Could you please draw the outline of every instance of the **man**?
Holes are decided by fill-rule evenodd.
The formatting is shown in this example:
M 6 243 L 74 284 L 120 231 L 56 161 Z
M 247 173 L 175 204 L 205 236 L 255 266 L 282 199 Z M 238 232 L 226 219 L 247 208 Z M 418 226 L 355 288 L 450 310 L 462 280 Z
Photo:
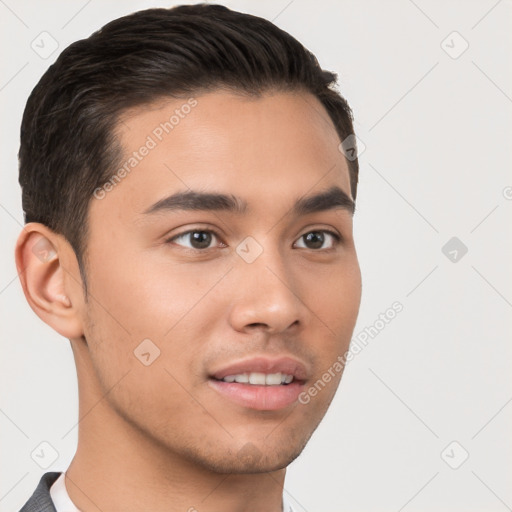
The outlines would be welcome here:
M 20 174 L 26 223 L 16 246 L 16 263 L 27 302 L 42 320 L 71 342 L 79 383 L 79 439 L 75 457 L 65 473 L 46 473 L 23 511 L 269 511 L 292 510 L 282 495 L 286 468 L 300 453 L 325 414 L 339 384 L 360 301 L 361 282 L 352 229 L 358 173 L 357 159 L 339 150 L 353 137 L 352 114 L 345 100 L 332 88 L 336 76 L 321 69 L 314 56 L 292 37 L 265 20 L 210 4 L 142 11 L 111 22 L 89 38 L 70 45 L 44 75 L 28 100 L 21 127 Z

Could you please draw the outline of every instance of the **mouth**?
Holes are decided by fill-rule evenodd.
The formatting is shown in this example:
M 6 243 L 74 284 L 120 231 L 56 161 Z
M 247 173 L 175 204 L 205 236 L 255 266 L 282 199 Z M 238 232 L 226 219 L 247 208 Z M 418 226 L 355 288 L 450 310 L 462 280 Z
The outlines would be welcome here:
M 258 410 L 276 411 L 290 406 L 297 401 L 299 395 L 304 388 L 308 374 L 304 365 L 297 360 L 288 357 L 272 360 L 265 358 L 258 358 L 239 362 L 228 366 L 216 372 L 209 376 L 209 385 L 226 399 L 240 406 L 251 409 Z
M 266 374 L 261 372 L 252 372 L 250 373 L 242 373 L 226 376 L 221 379 L 214 379 L 221 382 L 245 384 L 260 386 L 269 386 L 290 385 L 294 380 L 294 375 L 279 372 Z

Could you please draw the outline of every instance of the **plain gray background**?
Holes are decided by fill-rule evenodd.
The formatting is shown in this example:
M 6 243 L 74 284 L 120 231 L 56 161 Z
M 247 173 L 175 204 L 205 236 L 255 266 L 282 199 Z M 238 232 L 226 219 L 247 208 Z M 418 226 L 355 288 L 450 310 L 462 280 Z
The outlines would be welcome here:
M 378 332 L 348 365 L 331 409 L 300 458 L 289 467 L 285 489 L 298 511 L 421 511 L 428 510 L 503 511 L 512 508 L 512 416 L 511 347 L 512 301 L 512 241 L 510 225 L 512 214 L 512 63 L 512 2 L 504 0 L 456 1 L 387 0 L 341 1 L 283 0 L 219 2 L 233 8 L 266 17 L 292 34 L 317 55 L 322 66 L 339 74 L 339 87 L 354 109 L 356 133 L 362 143 L 355 234 L 363 277 L 363 301 L 354 337 L 370 327 L 397 300 L 404 310 Z M 0 298 L 1 353 L 0 366 L 0 427 L 1 431 L 0 512 L 17 510 L 32 493 L 43 471 L 65 471 L 74 453 L 77 437 L 77 387 L 70 345 L 37 318 L 25 302 L 13 261 L 13 248 L 22 223 L 20 192 L 16 181 L 20 118 L 30 91 L 61 50 L 118 16 L 152 6 L 172 6 L 173 2 L 76 0 L 35 2 L 0 0 L 1 67 L 0 100 L 2 104 L 0 216 L 1 235 Z M 44 470 L 30 453 L 54 454 L 45 442 L 57 451 L 55 462 Z

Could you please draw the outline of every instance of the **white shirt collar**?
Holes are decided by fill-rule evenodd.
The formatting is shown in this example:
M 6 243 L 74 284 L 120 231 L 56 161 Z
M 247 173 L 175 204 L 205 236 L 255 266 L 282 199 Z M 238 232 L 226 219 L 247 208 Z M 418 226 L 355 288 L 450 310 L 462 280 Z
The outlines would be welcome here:
M 61 474 L 53 484 L 50 489 L 50 495 L 55 507 L 57 512 L 81 512 L 74 504 L 71 500 L 67 491 L 65 483 L 65 472 L 62 472 Z
M 57 512 L 81 512 L 73 503 L 67 491 L 65 483 L 65 472 L 62 472 L 61 474 L 53 484 L 50 489 L 50 495 Z M 283 512 L 294 512 L 293 508 L 287 499 L 285 494 L 283 492 Z

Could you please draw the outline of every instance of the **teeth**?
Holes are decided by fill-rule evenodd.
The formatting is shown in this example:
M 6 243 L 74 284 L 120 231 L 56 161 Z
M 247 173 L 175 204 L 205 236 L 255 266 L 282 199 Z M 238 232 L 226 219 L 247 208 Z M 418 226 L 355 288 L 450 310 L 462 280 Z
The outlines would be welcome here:
M 291 383 L 293 379 L 293 376 L 291 375 L 286 375 L 284 383 L 285 382 L 287 384 Z
M 293 375 L 289 375 L 281 373 L 276 373 L 268 374 L 257 372 L 253 372 L 247 373 L 226 376 L 222 380 L 229 383 L 233 383 L 234 382 L 255 385 L 263 385 L 272 386 L 291 383 L 293 380 Z
M 266 378 L 264 373 L 251 372 L 249 375 L 249 383 L 255 385 L 265 385 L 266 383 Z
M 280 373 L 276 373 L 274 374 L 267 374 L 265 377 L 265 384 L 268 385 L 280 385 L 282 380 L 282 374 Z

